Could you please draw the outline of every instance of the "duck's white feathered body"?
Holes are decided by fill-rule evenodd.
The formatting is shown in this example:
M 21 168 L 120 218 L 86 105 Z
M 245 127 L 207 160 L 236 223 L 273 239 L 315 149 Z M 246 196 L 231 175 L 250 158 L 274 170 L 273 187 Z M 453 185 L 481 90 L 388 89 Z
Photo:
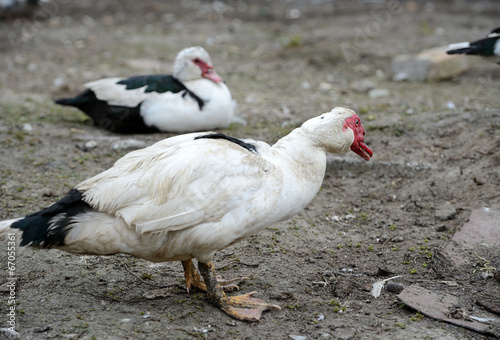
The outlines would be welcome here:
M 228 88 L 213 70 L 208 53 L 202 47 L 191 47 L 181 51 L 176 58 L 173 75 L 160 75 L 136 76 L 128 78 L 115 77 L 102 79 L 84 84 L 87 89 L 76 97 L 68 99 L 60 99 L 55 102 L 62 105 L 75 106 L 90 116 L 99 127 L 118 132 L 126 133 L 163 131 L 168 132 L 181 132 L 200 131 L 227 127 L 232 123 L 246 123 L 236 115 L 236 102 L 232 97 Z
M 188 289 L 193 284 L 209 290 L 211 300 L 229 314 L 240 319 L 256 320 L 260 317 L 251 312 L 241 317 L 239 308 L 232 315 L 214 282 L 201 285 L 193 272 L 191 259 L 198 259 L 206 282 L 214 281 L 210 264 L 215 253 L 277 222 L 295 215 L 311 201 L 320 189 L 326 169 L 326 151 L 345 155 L 350 149 L 368 161 L 373 154 L 364 142 L 364 131 L 358 116 L 351 110 L 337 108 L 330 112 L 309 120 L 273 145 L 251 140 L 241 140 L 215 133 L 193 133 L 169 138 L 144 149 L 131 152 L 116 162 L 113 167 L 79 184 L 59 201 L 45 209 L 21 219 L 0 222 L 0 237 L 10 232 L 20 232 L 22 240 L 21 244 L 44 248 L 56 248 L 75 253 L 102 255 L 125 253 L 152 261 L 183 261 Z M 248 295 L 244 300 L 251 300 L 251 310 L 256 303 Z M 241 300 L 235 304 L 241 306 Z
M 269 225 L 292 216 L 304 208 L 318 192 L 325 172 L 326 156 L 324 151 L 312 152 L 304 148 L 300 139 L 294 140 L 292 144 L 282 149 L 279 144 L 273 147 L 261 142 L 243 141 L 255 146 L 255 152 L 225 139 L 193 138 L 208 135 L 201 133 L 167 139 L 143 150 L 132 152 L 117 162 L 114 167 L 79 184 L 76 189 L 83 193 L 83 200 L 96 210 L 80 217 L 66 237 L 62 249 L 72 252 L 102 254 L 127 253 L 153 261 L 185 260 L 195 258 L 204 261 L 210 260 L 215 252 L 249 236 Z M 297 161 L 288 157 L 289 148 L 304 150 Z

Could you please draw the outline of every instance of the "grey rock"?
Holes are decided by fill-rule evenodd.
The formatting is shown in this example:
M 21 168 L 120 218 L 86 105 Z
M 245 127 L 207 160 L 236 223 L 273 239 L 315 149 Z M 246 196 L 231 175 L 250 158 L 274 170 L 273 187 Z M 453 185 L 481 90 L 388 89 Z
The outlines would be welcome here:
M 448 202 L 446 202 L 437 207 L 435 214 L 436 218 L 441 221 L 451 220 L 452 219 L 456 216 L 457 212 L 456 209 Z

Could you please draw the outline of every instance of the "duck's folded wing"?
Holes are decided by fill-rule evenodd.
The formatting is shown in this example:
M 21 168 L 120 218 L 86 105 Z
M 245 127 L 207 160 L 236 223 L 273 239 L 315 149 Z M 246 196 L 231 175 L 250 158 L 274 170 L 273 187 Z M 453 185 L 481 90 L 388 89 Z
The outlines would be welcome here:
M 84 192 L 84 200 L 97 210 L 120 217 L 130 226 L 136 229 L 139 233 L 154 232 L 164 232 L 184 229 L 202 223 L 217 222 L 252 200 L 257 192 L 266 184 L 266 174 L 272 166 L 256 154 L 228 141 L 198 140 L 168 147 L 161 152 L 153 152 L 147 148 L 128 155 L 109 170 L 80 184 L 77 189 Z M 152 146 L 158 151 L 159 147 Z
M 149 75 L 133 76 L 125 79 L 116 77 L 110 78 L 106 78 L 86 83 L 85 87 L 93 91 L 98 99 L 107 102 L 108 105 L 131 107 L 136 107 L 142 102 L 147 99 L 157 98 L 161 94 L 168 96 L 163 99 L 166 100 L 179 97 L 184 99 L 186 94 L 191 98 L 196 101 L 201 111 L 204 104 L 203 100 L 190 90 L 182 83 L 174 77 L 170 75 L 159 74 L 157 75 Z
M 144 87 L 144 92 L 146 93 L 155 92 L 159 93 L 170 92 L 177 93 L 187 89 L 180 81 L 171 75 L 159 74 L 155 75 L 146 75 L 134 76 L 118 81 L 117 84 L 121 85 L 125 85 L 126 90 L 136 89 Z

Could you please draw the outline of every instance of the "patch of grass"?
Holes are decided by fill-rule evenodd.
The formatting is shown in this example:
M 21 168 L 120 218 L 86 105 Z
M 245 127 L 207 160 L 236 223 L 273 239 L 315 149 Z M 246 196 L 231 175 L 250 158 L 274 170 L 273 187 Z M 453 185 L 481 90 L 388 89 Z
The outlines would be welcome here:
M 145 280 L 153 280 L 153 275 L 148 273 L 142 273 L 141 278 Z
M 421 321 L 424 317 L 425 316 L 421 314 L 417 311 L 415 315 L 410 318 L 411 321 Z
M 333 310 L 335 313 L 345 312 L 346 310 L 346 306 L 342 305 L 341 303 L 334 299 L 332 299 L 327 303 L 330 305 L 334 307 Z

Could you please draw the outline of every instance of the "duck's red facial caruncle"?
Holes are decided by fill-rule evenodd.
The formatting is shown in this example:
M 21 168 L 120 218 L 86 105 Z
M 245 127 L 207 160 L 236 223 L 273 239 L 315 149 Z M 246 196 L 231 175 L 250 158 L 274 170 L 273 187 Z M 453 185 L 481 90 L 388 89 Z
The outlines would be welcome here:
M 210 65 L 202 60 L 198 58 L 196 58 L 192 60 L 200 69 L 202 73 L 202 77 L 209 79 L 217 83 L 218 82 L 222 82 L 222 78 L 215 72 L 213 66 Z
M 354 135 L 354 140 L 351 146 L 351 150 L 367 161 L 373 156 L 373 152 L 370 149 L 365 143 L 364 138 L 365 132 L 360 119 L 357 115 L 358 114 L 354 114 L 350 117 L 344 120 L 343 130 L 347 130 L 349 127 L 353 131 Z

